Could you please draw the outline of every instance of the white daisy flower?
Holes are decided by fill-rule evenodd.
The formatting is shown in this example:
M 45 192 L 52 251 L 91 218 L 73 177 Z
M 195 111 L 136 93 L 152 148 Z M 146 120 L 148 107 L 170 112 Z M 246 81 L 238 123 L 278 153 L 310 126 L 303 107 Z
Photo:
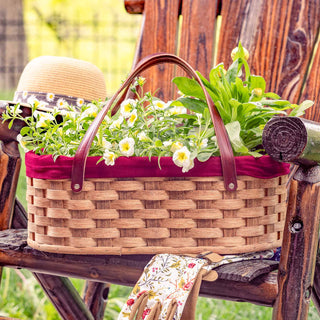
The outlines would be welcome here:
M 156 110 L 164 110 L 169 107 L 169 106 L 171 103 L 171 101 L 166 103 L 164 101 L 160 100 L 155 100 L 154 102 L 153 100 L 153 105 L 152 109 L 153 108 Z
M 101 145 L 105 150 L 107 150 L 111 148 L 112 146 L 112 144 L 104 138 L 102 138 Z
M 106 150 L 103 155 L 103 159 L 105 160 L 105 164 L 108 166 L 113 166 L 115 163 L 116 156 L 115 153 L 111 152 L 108 150 Z
M 39 109 L 44 108 L 46 108 L 48 105 L 48 103 L 44 101 L 40 101 L 38 107 Z
M 119 142 L 119 147 L 121 154 L 128 157 L 133 155 L 134 153 L 134 148 L 135 142 L 133 138 L 125 138 Z
M 144 131 L 143 131 L 141 132 L 137 135 L 137 136 L 140 142 L 141 141 L 148 141 L 149 139 L 148 137 Z
M 183 148 L 183 144 L 181 142 L 177 141 L 173 143 L 172 144 L 170 150 L 170 151 L 174 153 L 175 152 L 180 149 Z
M 165 147 L 168 147 L 172 145 L 172 140 L 167 140 L 169 141 L 164 141 L 163 144 Z
M 143 86 L 146 80 L 147 79 L 141 76 L 139 76 L 136 81 L 138 82 L 136 83 L 140 86 Z
M 77 113 L 73 111 L 69 110 L 62 109 L 64 110 L 60 110 L 59 113 L 63 116 L 70 119 L 74 119 L 76 117 Z
M 47 121 L 48 122 L 55 120 L 55 118 L 52 114 L 44 112 L 38 111 L 36 110 L 34 113 L 35 118 L 36 116 L 37 122 L 36 126 L 37 128 L 42 127 L 47 127 L 48 125 Z
M 137 103 L 137 101 L 133 99 L 127 99 L 123 101 L 120 106 L 120 113 L 123 117 L 127 118 L 131 116 L 131 114 L 135 108 Z
M 59 108 L 63 108 L 67 105 L 68 105 L 66 101 L 62 98 L 58 99 L 58 100 L 56 104 L 57 107 Z
M 200 144 L 201 149 L 202 148 L 206 148 L 208 145 L 208 139 L 206 138 L 202 140 Z
M 23 112 L 21 109 L 21 105 L 19 104 L 20 105 L 12 106 L 7 105 L 6 108 L 9 112 L 15 115 L 17 115 Z
M 88 108 L 83 111 L 81 115 L 81 119 L 88 117 L 96 117 L 99 111 L 98 107 L 94 104 L 90 103 L 89 105 L 88 103 Z
M 26 146 L 27 143 L 23 136 L 20 134 L 18 134 L 17 138 L 16 138 L 18 142 L 24 151 L 24 152 L 28 152 L 29 150 Z
M 111 124 L 109 128 L 110 128 L 110 130 L 116 129 L 120 129 L 122 123 L 124 119 L 121 115 L 120 117 Z
M 39 104 L 39 100 L 37 99 L 35 95 L 31 95 L 27 100 L 27 102 L 28 104 L 37 106 Z
M 26 99 L 28 95 L 28 91 L 23 91 L 22 95 L 23 99 Z
M 182 147 L 182 148 L 174 152 L 173 157 L 173 161 L 178 167 L 182 167 L 182 172 L 187 172 L 191 169 L 192 169 L 194 165 L 193 160 L 190 159 L 190 151 L 186 148 L 188 147 Z
M 82 98 L 78 98 L 76 102 L 77 106 L 80 107 L 84 104 L 84 99 Z
M 174 107 L 170 109 L 170 114 L 173 115 L 185 114 L 187 113 L 187 109 L 185 107 L 181 106 L 174 106 Z
M 136 109 L 134 110 L 133 111 L 127 121 L 129 127 L 133 127 L 134 124 L 137 119 L 137 111 Z
M 47 93 L 46 97 L 47 101 L 52 102 L 54 100 L 55 94 L 53 93 Z

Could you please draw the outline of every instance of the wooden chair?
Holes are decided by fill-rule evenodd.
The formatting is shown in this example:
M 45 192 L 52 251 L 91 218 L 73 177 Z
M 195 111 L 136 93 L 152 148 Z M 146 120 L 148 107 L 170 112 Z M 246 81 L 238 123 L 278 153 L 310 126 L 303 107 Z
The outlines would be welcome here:
M 249 64 L 254 73 L 265 77 L 268 89 L 293 102 L 306 99 L 315 100 L 315 107 L 306 113 L 308 118 L 319 122 L 320 83 L 318 74 L 320 70 L 320 49 L 317 45 L 320 25 L 320 7 L 317 0 L 288 1 L 284 0 L 219 0 L 156 0 L 152 1 L 136 0 L 124 0 L 128 13 L 142 13 L 142 27 L 135 58 L 135 63 L 148 54 L 158 52 L 177 53 L 207 77 L 214 60 L 227 64 L 231 63 L 230 52 L 240 41 L 251 53 Z M 135 284 L 150 256 L 92 256 L 53 254 L 36 251 L 26 245 L 26 215 L 23 208 L 15 198 L 15 193 L 20 165 L 20 158 L 15 137 L 19 130 L 9 131 L 3 124 L 0 128 L 1 147 L 0 154 L 0 231 L 0 265 L 15 268 L 25 268 L 32 271 L 63 319 L 102 319 L 108 291 L 108 282 L 131 286 Z M 319 221 L 319 175 L 316 164 L 311 170 L 301 164 L 302 170 L 298 178 L 291 181 L 288 211 L 280 264 L 262 261 L 236 263 L 218 268 L 219 279 L 213 283 L 203 281 L 200 293 L 206 296 L 227 300 L 242 301 L 273 307 L 273 319 L 306 319 L 311 295 L 316 306 L 320 312 L 320 264 L 316 264 Z M 165 99 L 173 97 L 173 89 L 169 82 L 174 74 L 175 68 L 154 67 L 147 75 L 152 90 L 160 88 L 159 97 Z M 84 297 L 80 297 L 67 277 L 77 277 L 89 280 Z

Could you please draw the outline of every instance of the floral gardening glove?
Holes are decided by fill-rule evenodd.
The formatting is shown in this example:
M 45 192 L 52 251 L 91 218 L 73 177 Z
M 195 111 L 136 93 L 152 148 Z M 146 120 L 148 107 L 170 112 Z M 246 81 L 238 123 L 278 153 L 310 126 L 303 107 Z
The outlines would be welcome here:
M 124 306 L 119 316 L 118 320 L 127 320 L 134 319 L 136 314 L 136 319 L 153 320 L 160 319 L 171 320 L 190 320 L 194 319 L 197 298 L 202 280 L 211 281 L 215 281 L 218 277 L 217 273 L 213 269 L 224 264 L 248 260 L 257 260 L 261 259 L 274 260 L 278 261 L 280 250 L 279 248 L 275 250 L 269 250 L 253 253 L 248 253 L 237 255 L 225 255 L 223 257 L 213 253 L 209 253 L 202 255 L 203 259 L 187 256 L 180 256 L 168 254 L 161 254 L 154 257 L 152 259 L 145 268 L 143 273 Z
M 213 280 L 217 279 L 217 273 L 210 268 L 206 270 L 202 267 L 208 265 L 208 260 L 204 259 L 168 254 L 160 254 L 153 257 L 151 261 L 146 266 L 143 273 L 129 297 L 120 314 L 117 320 L 132 320 L 136 315 L 136 319 L 153 320 L 176 320 L 181 319 L 188 320 L 194 319 L 196 303 L 202 279 L 205 275 L 207 280 Z M 218 262 L 222 257 L 215 255 L 213 262 Z

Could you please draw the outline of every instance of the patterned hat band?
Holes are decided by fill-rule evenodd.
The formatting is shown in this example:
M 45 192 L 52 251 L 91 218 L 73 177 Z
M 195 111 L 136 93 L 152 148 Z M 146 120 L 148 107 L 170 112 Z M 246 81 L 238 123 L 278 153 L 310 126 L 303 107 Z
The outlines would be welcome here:
M 91 103 L 91 101 L 80 98 L 58 94 L 29 91 L 16 91 L 14 97 L 14 102 L 18 103 L 27 103 L 32 105 L 36 102 L 40 103 L 38 107 L 40 109 L 51 109 L 55 107 L 62 109 L 66 108 L 66 104 L 81 108 L 83 104 Z

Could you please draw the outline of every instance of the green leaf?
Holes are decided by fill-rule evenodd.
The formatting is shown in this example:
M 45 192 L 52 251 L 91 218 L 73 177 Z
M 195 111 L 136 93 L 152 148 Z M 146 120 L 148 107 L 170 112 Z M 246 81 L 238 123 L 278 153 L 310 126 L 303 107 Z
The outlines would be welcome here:
M 260 102 L 262 105 L 266 105 L 274 107 L 282 107 L 289 106 L 291 105 L 289 101 L 283 100 L 273 100 L 265 99 L 261 99 Z
M 235 82 L 233 85 L 233 97 L 243 103 L 248 102 L 250 97 L 248 87 L 244 85 L 241 79 L 236 77 Z
M 211 84 L 213 84 L 220 80 L 221 75 L 225 72 L 224 69 L 224 65 L 225 64 L 221 63 L 216 66 L 212 68 L 209 74 L 209 79 Z
M 269 92 L 265 93 L 264 92 L 264 97 L 269 98 L 275 100 L 280 100 L 281 98 L 280 96 L 275 93 Z
M 300 105 L 296 107 L 290 112 L 289 116 L 293 116 L 297 117 L 301 116 L 306 112 L 304 111 L 312 106 L 313 106 L 314 102 L 310 100 L 304 100 Z
M 229 102 L 229 103 L 231 107 L 231 115 L 232 113 L 231 121 L 235 121 L 238 117 L 238 107 L 242 104 L 240 102 L 234 99 L 231 99 Z M 241 108 L 239 109 L 240 111 L 241 109 Z
M 204 162 L 206 161 L 213 155 L 214 151 L 204 151 L 200 152 L 197 156 L 197 158 L 200 162 Z
M 206 103 L 204 101 L 190 98 L 182 97 L 180 99 L 179 97 L 176 101 L 179 102 L 185 107 L 189 110 L 198 113 L 203 114 L 205 109 L 209 108 L 208 107 Z M 171 103 L 176 106 L 175 102 Z
M 204 100 L 205 100 L 205 96 L 203 91 L 201 87 L 197 81 L 196 80 L 185 77 L 176 77 L 173 79 L 173 83 L 175 83 L 178 88 L 183 94 Z
M 20 134 L 23 136 L 27 135 L 30 131 L 31 133 L 31 128 L 26 126 L 27 127 L 23 127 L 20 131 Z
M 266 83 L 263 77 L 260 76 L 250 75 L 248 79 L 248 84 L 250 92 L 251 91 L 256 88 L 260 88 L 262 89 L 262 93 L 264 93 L 266 87 Z
M 238 75 L 240 68 L 241 68 L 240 61 L 241 60 L 237 59 L 231 64 L 227 71 L 226 76 L 225 76 L 228 82 L 231 83 L 235 82 L 236 78 Z
M 161 147 L 163 145 L 161 140 L 156 140 L 155 143 L 156 148 L 157 147 Z
M 229 136 L 230 141 L 234 151 L 237 153 L 239 153 L 244 154 L 242 155 L 248 154 L 249 150 L 248 149 L 244 144 L 240 136 L 241 129 L 240 124 L 238 121 L 233 121 L 235 122 L 231 122 L 225 125 L 227 132 Z

